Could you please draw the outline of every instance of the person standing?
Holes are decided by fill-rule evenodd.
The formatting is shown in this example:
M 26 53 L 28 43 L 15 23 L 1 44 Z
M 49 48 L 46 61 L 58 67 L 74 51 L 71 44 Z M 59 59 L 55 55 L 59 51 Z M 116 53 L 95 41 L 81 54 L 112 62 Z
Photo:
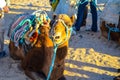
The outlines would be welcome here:
M 92 24 L 91 29 L 93 32 L 97 32 L 98 31 L 97 24 L 97 15 L 96 2 L 98 1 L 94 0 L 89 0 L 91 1 L 87 0 L 80 0 L 79 3 L 77 17 L 77 19 L 75 23 L 74 28 L 75 31 L 79 31 L 83 21 L 84 16 L 84 12 L 86 8 L 85 8 L 88 3 L 90 2 L 90 6 L 92 17 Z
M 0 0 L 0 58 L 4 57 L 5 55 L 6 57 L 6 54 L 4 50 L 4 30 L 5 32 L 4 27 L 4 12 L 8 12 L 9 10 L 8 6 L 6 4 L 5 0 Z

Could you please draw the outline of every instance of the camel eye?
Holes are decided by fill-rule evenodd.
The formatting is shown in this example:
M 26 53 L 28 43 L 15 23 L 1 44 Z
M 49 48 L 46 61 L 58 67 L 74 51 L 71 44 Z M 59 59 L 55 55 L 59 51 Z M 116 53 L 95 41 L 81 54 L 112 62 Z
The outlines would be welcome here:
M 54 31 L 57 29 L 55 26 Z

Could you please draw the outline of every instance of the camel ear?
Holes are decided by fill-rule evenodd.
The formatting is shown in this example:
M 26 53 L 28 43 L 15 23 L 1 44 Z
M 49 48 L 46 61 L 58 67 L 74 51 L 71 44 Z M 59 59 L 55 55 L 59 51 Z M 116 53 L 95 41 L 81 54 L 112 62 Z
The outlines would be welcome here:
M 73 24 L 76 20 L 77 19 L 76 14 L 75 14 L 71 16 L 71 20 Z

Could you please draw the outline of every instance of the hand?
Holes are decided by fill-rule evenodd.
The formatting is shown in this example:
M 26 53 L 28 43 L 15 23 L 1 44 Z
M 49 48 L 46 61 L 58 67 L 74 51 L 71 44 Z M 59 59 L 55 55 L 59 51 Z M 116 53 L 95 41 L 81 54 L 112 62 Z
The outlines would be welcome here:
M 3 7 L 3 11 L 6 13 L 10 12 L 9 11 L 9 7 L 8 6 L 4 6 L 6 7 Z

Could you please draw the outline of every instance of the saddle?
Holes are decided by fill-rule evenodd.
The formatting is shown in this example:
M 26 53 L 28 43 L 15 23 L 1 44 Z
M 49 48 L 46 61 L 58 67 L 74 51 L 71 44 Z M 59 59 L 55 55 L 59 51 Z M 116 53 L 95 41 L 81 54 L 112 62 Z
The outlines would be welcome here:
M 8 36 L 10 39 L 10 40 L 14 42 L 16 47 L 20 46 L 18 45 L 20 44 L 24 46 L 24 47 L 29 46 L 31 47 L 36 43 L 38 36 L 40 33 L 39 29 L 40 25 L 42 25 L 44 21 L 45 20 L 49 21 L 50 20 L 48 16 L 45 11 L 37 10 L 39 11 L 36 11 L 31 14 L 24 15 L 24 14 L 19 16 L 19 18 L 14 22 L 10 28 L 10 30 L 8 34 Z

